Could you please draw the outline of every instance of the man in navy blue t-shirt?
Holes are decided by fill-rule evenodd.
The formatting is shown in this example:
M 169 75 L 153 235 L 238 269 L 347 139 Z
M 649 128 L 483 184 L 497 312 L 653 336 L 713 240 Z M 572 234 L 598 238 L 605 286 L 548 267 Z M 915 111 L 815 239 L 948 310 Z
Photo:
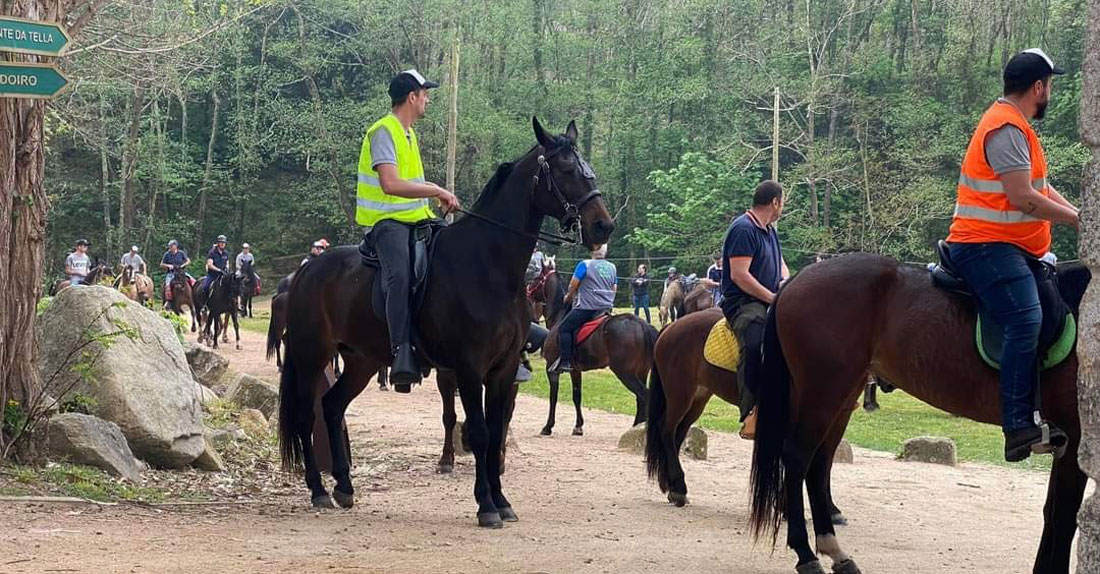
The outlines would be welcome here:
M 740 433 L 743 438 L 750 439 L 755 435 L 756 405 L 754 393 L 756 380 L 755 375 L 761 359 L 760 350 L 767 309 L 774 299 L 780 285 L 790 274 L 783 258 L 777 233 L 773 224 L 779 219 L 783 209 L 782 187 L 776 182 L 769 180 L 759 184 L 755 190 L 752 208 L 732 222 L 725 237 L 722 255 L 726 270 L 721 275 L 721 308 L 734 333 L 738 335 L 742 345 L 741 362 L 738 368 L 738 381 L 741 416 L 744 424 Z

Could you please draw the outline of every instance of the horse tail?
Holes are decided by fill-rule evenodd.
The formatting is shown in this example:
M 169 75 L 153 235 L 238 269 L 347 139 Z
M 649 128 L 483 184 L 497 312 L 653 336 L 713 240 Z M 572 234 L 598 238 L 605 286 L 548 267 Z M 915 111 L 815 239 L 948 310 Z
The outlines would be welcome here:
M 782 457 L 789 424 L 791 374 L 779 339 L 776 316 L 779 299 L 778 295 L 767 315 L 763 337 L 762 350 L 763 357 L 758 388 L 758 416 L 750 480 L 751 497 L 750 526 L 757 539 L 767 530 L 771 530 L 773 546 L 777 537 L 780 523 L 786 512 L 785 468 Z
M 283 364 L 280 382 L 279 399 L 279 440 L 282 459 L 282 467 L 284 471 L 293 472 L 302 467 L 303 463 L 303 446 L 299 436 L 300 418 L 298 413 L 300 405 L 310 405 L 309 397 L 304 395 L 299 391 L 298 378 L 294 361 L 292 355 L 288 353 Z
M 278 295 L 272 299 L 271 312 L 271 317 L 267 334 L 266 345 L 266 359 L 270 361 L 277 352 L 280 346 L 282 336 L 285 330 L 285 318 L 282 307 L 285 302 L 285 295 Z
M 666 492 L 668 483 L 668 454 L 665 448 L 662 433 L 667 406 L 665 394 L 656 358 L 654 357 L 651 369 L 647 402 L 647 414 L 645 455 L 648 475 L 650 479 L 657 478 L 659 486 L 662 492 Z

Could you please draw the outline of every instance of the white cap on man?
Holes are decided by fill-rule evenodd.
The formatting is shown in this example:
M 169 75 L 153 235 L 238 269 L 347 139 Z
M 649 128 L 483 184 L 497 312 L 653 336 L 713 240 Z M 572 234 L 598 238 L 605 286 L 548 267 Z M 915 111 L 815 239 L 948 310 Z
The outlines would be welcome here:
M 250 249 L 250 245 L 247 243 L 243 243 L 242 246 L 243 249 Z
M 139 247 L 135 245 L 131 246 L 131 251 L 136 253 L 137 252 L 139 251 Z

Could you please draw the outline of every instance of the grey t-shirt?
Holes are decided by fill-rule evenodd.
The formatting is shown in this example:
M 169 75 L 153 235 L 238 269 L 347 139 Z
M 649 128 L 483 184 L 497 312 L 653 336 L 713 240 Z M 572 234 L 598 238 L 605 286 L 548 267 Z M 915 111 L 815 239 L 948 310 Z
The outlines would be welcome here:
M 376 130 L 370 139 L 371 167 L 374 168 L 381 164 L 386 164 L 397 165 L 395 145 L 388 129 L 383 127 Z
M 989 133 L 984 143 L 984 149 L 988 163 L 997 175 L 1015 171 L 1030 169 L 1030 147 L 1025 133 L 1015 125 L 1007 124 Z
M 579 262 L 573 276 L 581 282 L 576 294 L 575 308 L 583 310 L 612 310 L 617 282 L 617 270 L 614 264 L 603 259 L 590 259 Z
M 126 253 L 121 257 L 121 263 L 124 267 L 129 264 L 135 271 L 141 271 L 144 264 L 142 257 L 138 254 Z

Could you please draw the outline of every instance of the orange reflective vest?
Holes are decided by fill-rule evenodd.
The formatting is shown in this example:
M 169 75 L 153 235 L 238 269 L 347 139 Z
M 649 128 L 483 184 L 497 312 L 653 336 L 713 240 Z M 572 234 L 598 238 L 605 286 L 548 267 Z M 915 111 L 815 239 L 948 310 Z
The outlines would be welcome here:
M 1019 210 L 1010 203 L 999 177 L 988 163 L 985 153 L 985 140 L 989 133 L 1008 124 L 1015 126 L 1025 134 L 1029 143 L 1032 188 L 1045 196 L 1049 196 L 1046 159 L 1037 135 L 1023 114 L 1012 104 L 998 100 L 984 113 L 970 142 L 963 161 L 957 189 L 957 200 L 952 223 L 947 241 L 954 243 L 1008 243 L 1016 245 L 1036 257 L 1041 257 L 1049 251 L 1051 244 L 1051 222 L 1034 217 Z

